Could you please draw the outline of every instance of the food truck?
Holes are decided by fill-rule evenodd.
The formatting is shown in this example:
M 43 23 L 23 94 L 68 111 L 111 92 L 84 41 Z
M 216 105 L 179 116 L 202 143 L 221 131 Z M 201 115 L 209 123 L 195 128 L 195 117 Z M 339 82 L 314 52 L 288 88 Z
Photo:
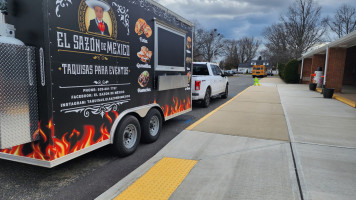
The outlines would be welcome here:
M 167 120 L 191 111 L 191 87 L 190 78 L 192 66 L 193 24 L 187 20 L 157 3 L 150 0 L 128 0 L 124 1 L 112 0 L 8 0 L 3 4 L 0 25 L 0 158 L 50 168 L 106 145 L 112 144 L 112 150 L 119 156 L 126 156 L 133 153 L 140 142 L 151 143 L 158 139 L 163 121 Z

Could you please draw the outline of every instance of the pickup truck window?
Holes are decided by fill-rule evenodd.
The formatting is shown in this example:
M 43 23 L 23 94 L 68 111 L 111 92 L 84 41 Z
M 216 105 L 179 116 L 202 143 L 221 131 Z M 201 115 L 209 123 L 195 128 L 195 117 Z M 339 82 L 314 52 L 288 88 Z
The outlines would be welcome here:
M 221 75 L 222 73 L 218 66 L 214 65 L 211 65 L 212 69 L 214 75 Z
M 204 64 L 193 64 L 193 75 L 209 75 L 209 72 L 207 66 Z

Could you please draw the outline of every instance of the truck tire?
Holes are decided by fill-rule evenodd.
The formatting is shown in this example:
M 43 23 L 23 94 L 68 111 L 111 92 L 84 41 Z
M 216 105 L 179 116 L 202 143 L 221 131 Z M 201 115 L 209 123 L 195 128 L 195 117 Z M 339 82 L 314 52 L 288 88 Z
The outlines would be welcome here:
M 252 78 L 255 78 L 254 74 L 253 76 L 252 74 Z
M 145 143 L 150 143 L 154 142 L 159 138 L 162 127 L 162 118 L 161 114 L 157 109 L 153 108 L 154 109 L 151 109 L 143 119 L 141 122 L 141 127 L 142 131 L 141 136 L 141 141 Z
M 225 92 L 221 97 L 222 99 L 226 99 L 228 96 L 228 84 L 226 84 Z
M 201 106 L 206 108 L 207 107 L 210 105 L 210 99 L 211 95 L 210 88 L 208 87 L 205 94 L 203 101 L 201 102 Z
M 119 125 L 115 131 L 114 141 L 113 145 L 113 149 L 116 154 L 121 157 L 124 157 L 129 155 L 135 152 L 139 143 L 141 135 L 141 131 L 140 124 L 136 117 L 129 115 L 128 114 L 119 124 Z

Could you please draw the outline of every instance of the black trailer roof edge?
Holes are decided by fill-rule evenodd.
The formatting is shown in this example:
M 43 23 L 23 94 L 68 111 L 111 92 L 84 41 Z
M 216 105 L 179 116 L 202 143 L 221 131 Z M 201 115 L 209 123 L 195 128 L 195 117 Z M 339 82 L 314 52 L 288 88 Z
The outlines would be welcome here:
M 165 7 L 159 3 L 153 0 L 145 0 L 148 2 L 162 9 L 162 10 L 166 10 L 169 13 L 177 18 L 177 19 L 186 24 L 193 27 L 194 25 L 194 23 L 184 18 L 178 14 L 171 10 Z

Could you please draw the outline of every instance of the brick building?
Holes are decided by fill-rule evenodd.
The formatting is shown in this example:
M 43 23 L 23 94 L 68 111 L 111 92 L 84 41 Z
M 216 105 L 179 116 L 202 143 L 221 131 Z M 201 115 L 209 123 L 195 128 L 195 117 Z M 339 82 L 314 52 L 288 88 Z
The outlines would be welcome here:
M 300 63 L 299 69 L 301 82 L 306 84 L 311 82 L 311 76 L 318 67 L 321 67 L 324 73 L 324 84 L 326 88 L 335 88 L 335 92 L 341 92 L 344 90 L 351 88 L 352 90 L 356 90 L 356 30 L 346 36 L 323 46 L 317 49 L 315 49 L 306 53 L 299 59 Z

